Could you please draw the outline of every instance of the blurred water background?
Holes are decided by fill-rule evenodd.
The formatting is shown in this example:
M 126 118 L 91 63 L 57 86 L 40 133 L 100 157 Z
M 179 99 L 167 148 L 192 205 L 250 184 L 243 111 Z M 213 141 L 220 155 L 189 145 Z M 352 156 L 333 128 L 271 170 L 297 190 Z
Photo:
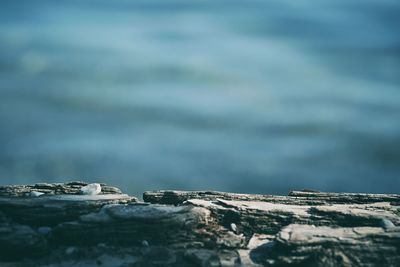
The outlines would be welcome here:
M 122 187 L 126 192 L 139 195 L 143 190 L 160 189 L 208 189 L 239 192 L 286 194 L 289 190 L 305 188 L 328 191 L 400 193 L 400 1 L 341 0 L 329 1 L 258 1 L 116 0 L 2 1 L 0 6 L 0 184 L 55 182 L 70 180 L 100 181 Z

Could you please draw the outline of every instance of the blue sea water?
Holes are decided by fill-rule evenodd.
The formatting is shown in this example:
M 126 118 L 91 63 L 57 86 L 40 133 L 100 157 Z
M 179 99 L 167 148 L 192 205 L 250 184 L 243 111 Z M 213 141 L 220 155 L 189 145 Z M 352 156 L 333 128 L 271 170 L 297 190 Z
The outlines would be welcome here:
M 305 188 L 326 191 L 400 193 L 400 2 L 384 0 L 291 1 L 287 0 L 259 1 L 116 0 L 4 1 L 0 1 L 0 184 L 55 182 L 70 180 L 99 181 L 119 186 L 129 193 L 139 195 L 145 190 L 160 189 L 200 190 L 205 189 L 239 192 L 285 194 L 291 190 Z

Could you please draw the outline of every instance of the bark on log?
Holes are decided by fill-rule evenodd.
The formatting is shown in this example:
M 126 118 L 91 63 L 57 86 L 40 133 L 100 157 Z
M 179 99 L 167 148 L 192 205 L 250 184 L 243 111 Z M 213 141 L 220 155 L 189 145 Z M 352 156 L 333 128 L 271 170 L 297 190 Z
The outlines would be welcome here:
M 160 191 L 144 192 L 143 202 L 124 194 L 118 188 L 101 185 L 101 193 L 96 195 L 82 195 L 81 188 L 86 185 L 83 181 L 61 184 L 44 184 L 0 187 L 0 266 L 68 266 L 78 264 L 82 266 L 258 266 L 400 266 L 400 195 L 335 193 L 327 193 L 308 191 L 293 191 L 287 196 L 253 195 L 206 191 Z

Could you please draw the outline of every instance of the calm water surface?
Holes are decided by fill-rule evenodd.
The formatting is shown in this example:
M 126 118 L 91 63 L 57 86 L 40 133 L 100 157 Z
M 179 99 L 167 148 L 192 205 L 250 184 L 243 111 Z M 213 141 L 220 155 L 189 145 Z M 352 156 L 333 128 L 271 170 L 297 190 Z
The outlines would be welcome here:
M 400 193 L 400 31 L 400 1 L 341 0 L 333 1 L 173 1 L 166 0 L 126 1 L 14 1 L 0 2 L 0 184 L 74 180 L 100 181 L 116 185 L 133 194 L 152 189 L 209 189 L 241 192 L 286 194 L 289 190 L 305 188 L 332 191 Z

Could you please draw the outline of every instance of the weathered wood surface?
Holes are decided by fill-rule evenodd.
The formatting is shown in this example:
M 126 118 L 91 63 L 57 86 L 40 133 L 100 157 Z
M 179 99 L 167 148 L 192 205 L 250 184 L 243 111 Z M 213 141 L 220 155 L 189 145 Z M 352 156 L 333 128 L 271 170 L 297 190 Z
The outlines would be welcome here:
M 62 184 L 42 184 L 27 186 L 0 186 L 0 266 L 150 266 L 400 266 L 400 195 L 322 193 L 310 191 L 295 191 L 286 196 L 236 194 L 210 191 L 159 191 L 145 192 L 143 196 L 144 202 L 124 194 L 118 188 L 101 185 L 101 194 L 83 195 L 81 189 L 87 183 L 74 182 Z

